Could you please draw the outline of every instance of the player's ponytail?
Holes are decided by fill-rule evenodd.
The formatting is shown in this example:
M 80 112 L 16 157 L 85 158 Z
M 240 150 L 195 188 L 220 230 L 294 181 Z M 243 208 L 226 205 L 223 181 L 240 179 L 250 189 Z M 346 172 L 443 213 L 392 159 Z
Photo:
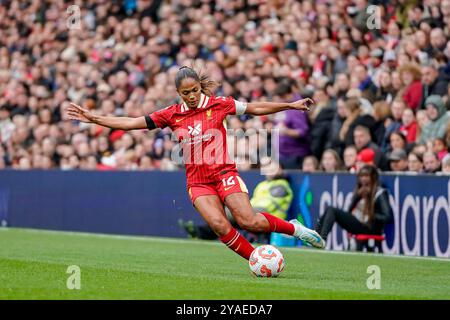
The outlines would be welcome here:
M 182 66 L 179 70 L 176 75 L 175 80 L 175 84 L 178 91 L 181 84 L 182 80 L 187 78 L 191 78 L 200 83 L 202 93 L 208 96 L 214 95 L 214 90 L 219 86 L 218 82 L 211 79 L 208 74 L 201 72 L 203 71 L 198 72 L 192 68 L 187 66 Z

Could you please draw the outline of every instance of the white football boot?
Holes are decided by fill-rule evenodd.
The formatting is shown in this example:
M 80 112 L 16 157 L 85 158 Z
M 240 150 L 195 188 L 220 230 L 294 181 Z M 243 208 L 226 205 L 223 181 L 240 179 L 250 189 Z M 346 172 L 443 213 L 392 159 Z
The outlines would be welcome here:
M 306 242 L 312 246 L 316 248 L 320 248 L 321 249 L 325 248 L 326 244 L 326 243 L 321 237 L 315 230 L 312 230 L 302 225 L 298 220 L 295 219 L 288 221 L 293 224 L 295 228 L 294 235 L 292 235 L 299 239 Z

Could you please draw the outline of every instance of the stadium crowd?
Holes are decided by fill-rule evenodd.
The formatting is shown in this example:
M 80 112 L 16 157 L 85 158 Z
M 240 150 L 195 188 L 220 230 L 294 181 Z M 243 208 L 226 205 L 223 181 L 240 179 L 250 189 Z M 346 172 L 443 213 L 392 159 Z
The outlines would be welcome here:
M 450 101 L 449 97 L 450 59 L 450 0 L 399 0 L 395 1 L 341 0 L 294 1 L 290 0 L 170 0 L 82 1 L 0 0 L 0 168 L 28 169 L 145 170 L 176 170 L 182 167 L 170 159 L 174 144 L 167 130 L 126 132 L 65 120 L 64 111 L 71 100 L 100 114 L 137 117 L 148 114 L 178 101 L 173 78 L 181 65 L 201 66 L 214 79 L 221 83 L 216 95 L 231 96 L 240 101 L 292 101 L 302 97 L 311 97 L 316 103 L 311 113 L 287 112 L 264 117 L 234 116 L 228 119 L 228 128 L 235 138 L 239 170 L 257 168 L 259 155 L 270 145 L 271 137 L 262 130 L 279 129 L 280 159 L 285 168 L 309 171 L 355 171 L 363 164 L 374 164 L 383 171 L 450 172 Z

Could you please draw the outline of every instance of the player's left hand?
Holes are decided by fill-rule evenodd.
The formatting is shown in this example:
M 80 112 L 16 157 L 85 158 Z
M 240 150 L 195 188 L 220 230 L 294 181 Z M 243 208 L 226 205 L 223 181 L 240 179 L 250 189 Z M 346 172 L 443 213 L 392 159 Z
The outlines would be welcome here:
M 80 106 L 72 102 L 70 102 L 70 106 L 66 109 L 67 118 L 71 120 L 77 120 L 79 121 L 88 123 L 93 122 L 93 114 L 87 109 L 83 108 Z
M 298 100 L 294 102 L 291 103 L 292 107 L 292 109 L 294 109 L 302 111 L 310 111 L 311 109 L 311 105 L 315 104 L 313 100 L 309 98 L 305 98 L 305 99 Z

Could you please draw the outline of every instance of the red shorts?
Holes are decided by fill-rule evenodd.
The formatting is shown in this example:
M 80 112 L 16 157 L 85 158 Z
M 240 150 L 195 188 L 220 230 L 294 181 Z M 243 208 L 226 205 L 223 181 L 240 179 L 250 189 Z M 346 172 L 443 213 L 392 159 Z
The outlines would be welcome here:
M 248 193 L 248 190 L 244 182 L 238 174 L 234 172 L 224 176 L 224 177 L 221 181 L 212 183 L 201 184 L 193 185 L 188 187 L 188 192 L 192 202 L 194 204 L 195 200 L 200 196 L 207 195 L 217 195 L 221 200 L 224 204 L 225 197 L 230 194 L 243 192 Z

